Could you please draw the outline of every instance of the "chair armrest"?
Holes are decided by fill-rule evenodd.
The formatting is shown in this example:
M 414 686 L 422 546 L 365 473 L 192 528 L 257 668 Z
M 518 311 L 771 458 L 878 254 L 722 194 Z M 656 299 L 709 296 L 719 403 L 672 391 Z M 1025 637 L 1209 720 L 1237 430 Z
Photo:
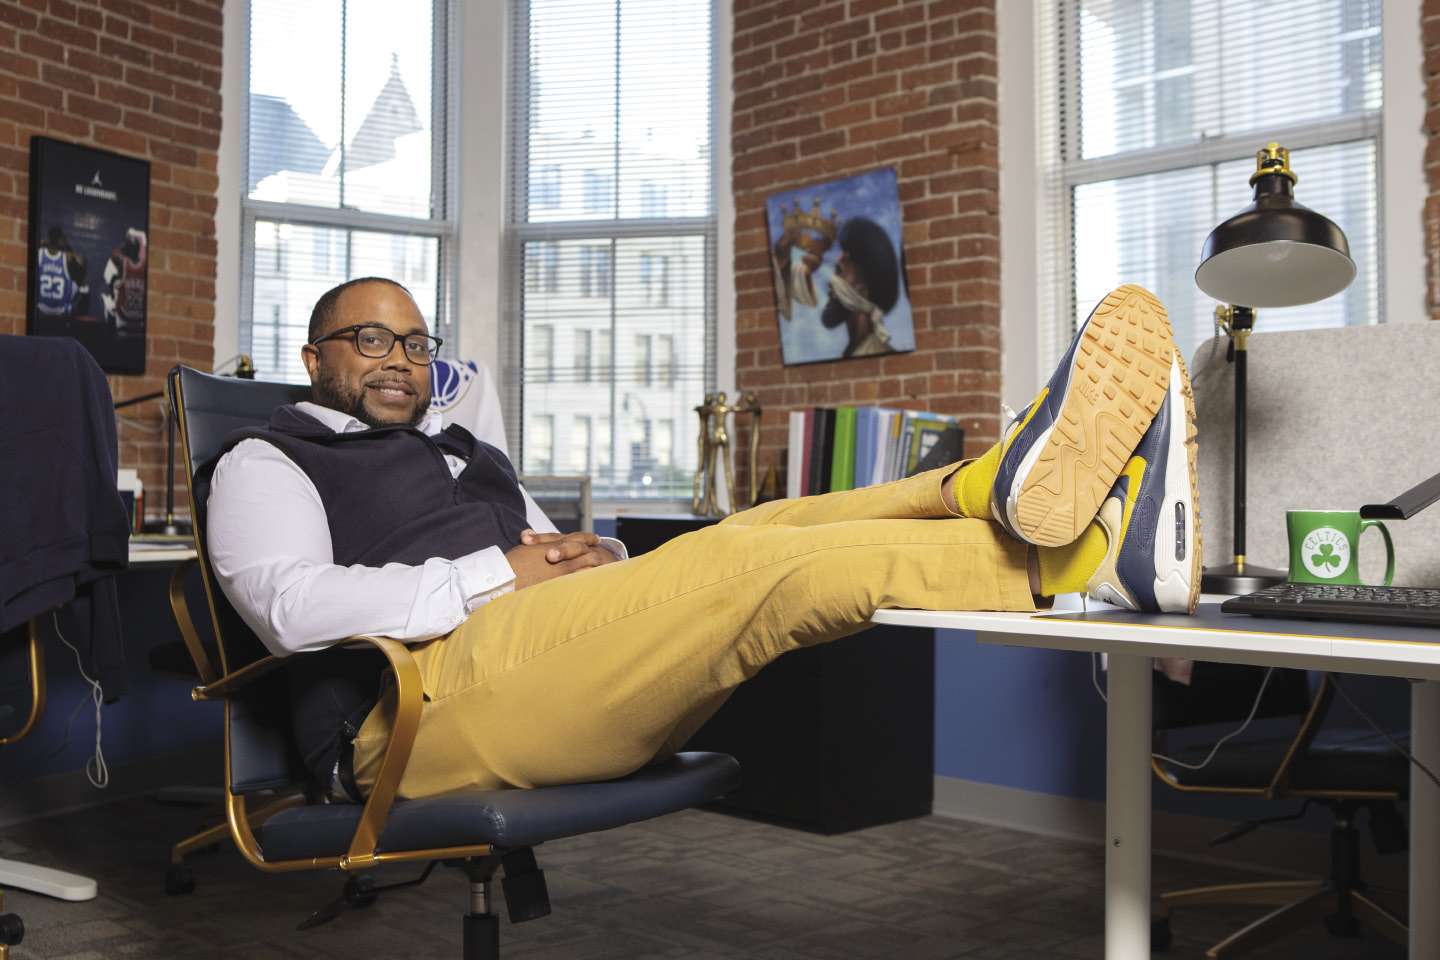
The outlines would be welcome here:
M 340 869 L 362 869 L 375 864 L 378 839 L 382 834 L 398 790 L 399 783 L 409 759 L 418 730 L 423 701 L 423 688 L 418 666 L 408 648 L 401 641 L 373 636 L 358 636 L 347 639 L 346 644 L 367 644 L 376 648 L 384 655 L 395 677 L 397 705 L 395 719 L 376 779 L 363 808 L 360 821 L 347 853 L 340 861 Z M 220 678 L 213 683 L 195 688 L 191 693 L 194 700 L 223 699 L 258 678 L 284 665 L 287 660 L 271 656 Z M 250 849 L 241 842 L 242 851 Z
M 406 645 L 393 639 L 361 635 L 353 639 L 367 642 L 378 649 L 386 658 L 395 676 L 397 704 L 395 718 L 377 776 L 366 802 L 348 852 L 341 862 L 342 869 L 364 868 L 375 861 L 376 847 L 384 829 L 416 738 L 423 704 L 423 688 L 418 666 Z
M 173 616 L 202 684 L 212 684 L 219 676 L 201 642 L 188 609 L 188 602 L 184 593 L 184 580 L 197 563 L 197 559 L 189 559 L 178 564 L 173 571 L 169 583 L 169 600 Z
M 255 661 L 238 670 L 220 677 L 211 683 L 194 687 L 191 693 L 193 701 L 223 700 L 258 679 L 285 665 L 286 659 L 273 656 L 268 656 L 260 660 Z

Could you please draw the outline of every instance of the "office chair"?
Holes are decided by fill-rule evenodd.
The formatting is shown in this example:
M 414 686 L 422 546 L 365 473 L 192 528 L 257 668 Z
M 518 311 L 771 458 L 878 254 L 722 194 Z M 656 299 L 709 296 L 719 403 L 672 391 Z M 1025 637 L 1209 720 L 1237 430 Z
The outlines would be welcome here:
M 421 883 L 438 861 L 462 869 L 470 882 L 470 907 L 462 922 L 464 960 L 488 960 L 499 956 L 499 918 L 491 911 L 491 882 L 499 871 L 512 923 L 548 915 L 550 908 L 543 873 L 537 866 L 532 848 L 543 842 L 637 822 L 713 800 L 738 785 L 739 769 L 733 758 L 721 754 L 682 753 L 619 780 L 523 790 L 464 790 L 421 800 L 398 800 L 395 795 L 417 732 L 423 695 L 418 668 L 404 643 L 380 637 L 354 637 L 351 642 L 370 646 L 384 655 L 396 689 L 397 707 L 393 730 L 374 785 L 366 802 L 292 805 L 262 818 L 249 810 L 249 801 L 264 794 L 297 789 L 307 776 L 291 742 L 284 660 L 270 655 L 226 600 L 209 566 L 205 546 L 208 465 L 218 456 L 224 437 L 237 427 L 265 423 L 276 406 L 308 396 L 308 390 L 282 384 L 224 379 L 177 366 L 167 384 L 180 428 L 197 553 L 215 636 L 213 661 L 196 633 L 182 591 L 171 591 L 178 623 L 202 680 L 193 698 L 224 701 L 227 818 L 230 836 L 250 864 L 267 873 L 330 868 L 350 875 L 340 899 L 312 919 L 326 920 L 345 905 L 365 907 L 386 888 L 368 883 L 365 871 L 386 863 L 427 863 L 419 879 L 391 887 Z
M 457 423 L 509 456 L 507 439 L 498 391 L 489 368 L 483 363 L 437 358 L 431 365 L 432 409 L 443 414 L 447 423 Z M 521 474 L 516 479 L 561 532 L 593 531 L 590 477 Z M 185 860 L 193 853 L 214 851 L 229 835 L 228 822 L 222 821 L 173 845 L 164 879 L 164 891 L 171 896 L 188 895 L 195 890 L 195 876 Z M 149 667 L 159 673 L 198 681 L 193 652 L 180 641 L 157 645 L 149 651 Z M 170 787 L 150 795 L 156 802 L 186 806 L 223 806 L 223 789 L 206 787 Z M 177 566 L 172 572 L 170 592 L 172 610 L 177 610 L 177 599 L 194 580 L 194 561 Z M 278 809 L 304 800 L 296 795 L 259 809 L 251 815 L 261 819 Z M 286 403 L 309 398 L 309 388 L 297 387 Z
M 1304 671 L 1276 669 L 1257 716 L 1298 716 L 1299 724 L 1293 735 L 1244 734 L 1225 744 L 1205 768 L 1197 770 L 1156 758 L 1151 760 L 1154 773 L 1165 784 L 1180 791 L 1320 804 L 1332 813 L 1329 877 L 1312 880 L 1235 883 L 1161 893 L 1152 931 L 1152 948 L 1160 952 L 1171 944 L 1170 914 L 1174 908 L 1205 904 L 1255 904 L 1276 908 L 1208 949 L 1207 958 L 1235 957 L 1320 918 L 1336 937 L 1355 937 L 1361 923 L 1403 945 L 1409 937 L 1405 922 L 1379 904 L 1359 876 L 1358 813 L 1367 809 L 1373 841 L 1380 854 L 1402 851 L 1407 844 L 1404 824 L 1395 807 L 1409 786 L 1408 760 L 1368 729 L 1323 729 L 1334 695 L 1334 683 L 1326 673 L 1312 695 Z M 1171 750 L 1164 748 L 1170 734 L 1183 727 L 1245 718 L 1264 675 L 1264 668 L 1197 663 L 1191 689 L 1156 678 L 1157 752 L 1191 765 L 1202 762 L 1215 741 Z M 1248 822 L 1216 838 L 1216 844 L 1238 838 L 1261 824 L 1299 818 L 1302 813 Z

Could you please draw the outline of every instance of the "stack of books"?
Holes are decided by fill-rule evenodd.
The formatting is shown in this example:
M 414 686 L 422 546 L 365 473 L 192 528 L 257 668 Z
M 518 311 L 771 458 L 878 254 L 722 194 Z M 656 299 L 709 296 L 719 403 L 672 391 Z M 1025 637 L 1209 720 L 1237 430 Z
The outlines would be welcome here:
M 956 417 L 928 412 L 870 407 L 841 407 L 833 408 L 811 408 L 790 412 L 787 470 L 787 496 L 792 498 L 861 487 L 895 480 L 962 459 L 965 435 Z

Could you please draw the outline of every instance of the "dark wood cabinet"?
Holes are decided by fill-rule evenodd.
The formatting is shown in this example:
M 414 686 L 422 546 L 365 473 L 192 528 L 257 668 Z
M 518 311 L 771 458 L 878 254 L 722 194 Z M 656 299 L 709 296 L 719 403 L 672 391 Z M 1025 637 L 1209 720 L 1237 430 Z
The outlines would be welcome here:
M 689 743 L 686 749 L 713 750 L 735 755 L 742 768 L 742 787 L 717 804 L 716 809 L 823 833 L 837 833 L 929 814 L 932 806 L 934 738 L 934 637 L 932 631 L 878 626 L 839 641 L 786 654 L 743 685 Z M 674 537 L 716 522 L 713 518 L 659 515 L 619 517 L 616 534 L 633 556 L 643 554 Z

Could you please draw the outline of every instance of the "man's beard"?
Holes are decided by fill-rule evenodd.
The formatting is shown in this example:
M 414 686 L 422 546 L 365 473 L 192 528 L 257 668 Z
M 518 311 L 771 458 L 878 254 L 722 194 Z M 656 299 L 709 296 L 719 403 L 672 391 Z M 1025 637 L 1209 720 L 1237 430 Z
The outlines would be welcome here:
M 408 421 L 385 421 L 371 413 L 365 406 L 366 387 L 361 386 L 358 391 L 352 391 L 334 374 L 322 373 L 319 379 L 312 387 L 312 397 L 314 402 L 354 417 L 371 428 L 399 425 L 410 426 L 418 425 L 429 409 L 430 399 L 417 393 L 414 414 Z

